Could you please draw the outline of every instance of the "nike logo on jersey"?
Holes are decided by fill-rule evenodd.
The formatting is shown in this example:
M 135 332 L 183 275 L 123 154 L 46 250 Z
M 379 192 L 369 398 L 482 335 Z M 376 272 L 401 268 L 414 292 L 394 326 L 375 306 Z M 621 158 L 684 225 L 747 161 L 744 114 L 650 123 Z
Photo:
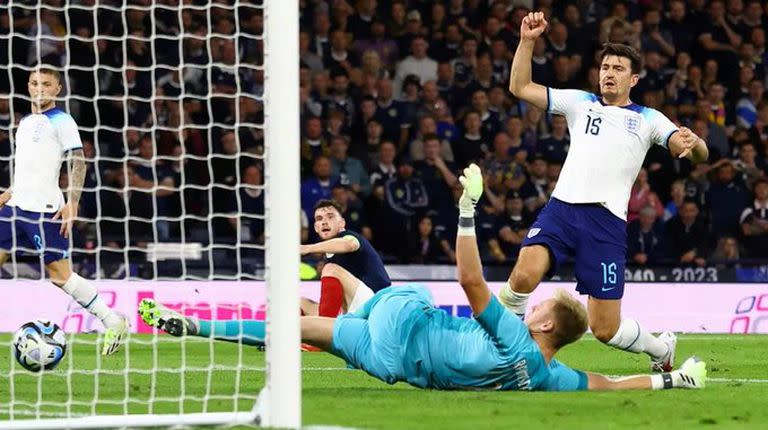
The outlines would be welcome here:
M 541 228 L 531 228 L 528 233 L 526 237 L 531 238 L 537 235 L 541 230 Z
M 606 288 L 608 287 L 603 286 L 602 289 L 603 293 L 604 292 L 610 291 L 616 288 L 616 286 L 610 287 Z

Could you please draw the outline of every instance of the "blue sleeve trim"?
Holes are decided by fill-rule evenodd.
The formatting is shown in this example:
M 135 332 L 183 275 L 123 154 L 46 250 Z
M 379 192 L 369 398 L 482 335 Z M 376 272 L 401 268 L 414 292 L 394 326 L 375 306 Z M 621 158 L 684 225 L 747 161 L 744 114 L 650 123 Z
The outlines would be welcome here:
M 671 137 L 674 133 L 678 132 L 679 130 L 676 129 L 669 132 L 664 140 L 664 147 L 668 149 L 669 149 L 669 141 Z
M 546 112 L 551 112 L 551 102 L 550 87 L 546 87 L 547 95 L 547 101 Z
M 578 386 L 577 387 L 577 391 L 583 391 L 588 390 L 588 376 L 583 372 L 579 370 L 574 369 L 574 371 L 578 374 L 579 378 Z

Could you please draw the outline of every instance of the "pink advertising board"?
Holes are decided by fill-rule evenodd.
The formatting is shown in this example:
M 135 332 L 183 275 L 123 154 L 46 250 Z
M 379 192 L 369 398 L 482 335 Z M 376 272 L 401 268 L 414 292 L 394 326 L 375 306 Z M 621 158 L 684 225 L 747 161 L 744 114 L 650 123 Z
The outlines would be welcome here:
M 667 330 L 695 333 L 768 333 L 768 284 L 682 284 L 667 283 L 637 284 L 629 283 L 626 287 L 622 313 L 640 321 L 650 330 L 656 332 Z M 206 319 L 264 318 L 266 306 L 266 289 L 263 282 L 195 281 L 181 282 L 159 281 L 100 281 L 97 285 L 101 294 L 111 307 L 132 318 L 134 332 L 147 333 L 151 330 L 137 319 L 136 312 L 139 301 L 146 297 L 153 298 L 173 308 L 182 309 L 184 313 Z M 67 333 L 101 330 L 101 324 L 85 312 L 64 293 L 50 284 L 42 281 L 16 281 L 2 280 L 0 284 L 0 303 L 3 309 L 0 315 L 0 332 L 12 332 L 25 322 L 35 318 L 44 318 L 57 322 Z M 455 315 L 470 316 L 469 307 L 458 284 L 449 282 L 424 282 L 420 284 L 430 289 L 436 305 Z M 542 283 L 532 296 L 531 304 L 543 300 L 559 287 L 575 293 L 573 283 Z M 315 282 L 301 283 L 301 295 L 317 300 L 320 286 Z M 497 293 L 503 283 L 491 283 L 491 288 Z

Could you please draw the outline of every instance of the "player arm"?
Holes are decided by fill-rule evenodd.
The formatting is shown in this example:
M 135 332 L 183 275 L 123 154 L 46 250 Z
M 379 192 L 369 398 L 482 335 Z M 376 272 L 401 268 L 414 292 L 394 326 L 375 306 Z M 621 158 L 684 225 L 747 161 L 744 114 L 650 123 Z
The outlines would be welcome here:
M 87 169 L 83 150 L 80 147 L 79 149 L 75 149 L 70 152 L 70 173 L 68 203 L 78 204 L 82 193 Z
M 360 247 L 360 243 L 357 238 L 351 235 L 340 237 L 309 245 L 302 245 L 301 248 L 302 254 L 326 253 L 333 254 L 343 254 L 357 251 Z
M 705 141 L 696 135 L 686 127 L 682 127 L 676 131 L 673 131 L 669 138 L 668 145 L 670 151 L 674 157 L 679 158 L 685 157 L 694 163 L 701 163 L 707 161 L 709 156 L 709 152 Z
M 479 167 L 474 163 L 464 170 L 464 175 L 459 179 L 464 190 L 459 202 L 459 223 L 456 244 L 457 275 L 460 284 L 464 291 L 474 315 L 479 316 L 486 310 L 491 299 L 491 293 L 483 277 L 482 268 L 477 242 L 474 223 L 475 206 L 483 191 L 483 179 Z
M 513 95 L 542 109 L 547 109 L 548 105 L 548 95 L 547 88 L 532 81 L 532 70 L 531 63 L 534 44 L 536 40 L 521 39 L 513 59 L 510 73 L 509 90 Z

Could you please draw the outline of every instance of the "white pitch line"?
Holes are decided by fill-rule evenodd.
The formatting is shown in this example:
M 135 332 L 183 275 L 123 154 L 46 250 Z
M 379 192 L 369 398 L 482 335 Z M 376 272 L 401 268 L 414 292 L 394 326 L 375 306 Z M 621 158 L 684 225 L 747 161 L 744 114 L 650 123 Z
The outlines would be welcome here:
M 678 334 L 681 341 L 685 341 L 689 340 L 694 341 L 736 341 L 740 342 L 745 341 L 763 341 L 768 340 L 768 335 L 760 334 L 739 334 L 725 335 L 721 334 L 717 335 L 691 334 L 690 335 L 682 333 L 683 334 Z M 599 340 L 597 338 L 590 336 L 580 339 L 582 340 L 595 341 Z
M 706 382 L 729 383 L 742 383 L 753 384 L 751 383 L 759 384 L 763 384 L 768 383 L 768 379 L 756 379 L 734 378 L 708 378 Z

